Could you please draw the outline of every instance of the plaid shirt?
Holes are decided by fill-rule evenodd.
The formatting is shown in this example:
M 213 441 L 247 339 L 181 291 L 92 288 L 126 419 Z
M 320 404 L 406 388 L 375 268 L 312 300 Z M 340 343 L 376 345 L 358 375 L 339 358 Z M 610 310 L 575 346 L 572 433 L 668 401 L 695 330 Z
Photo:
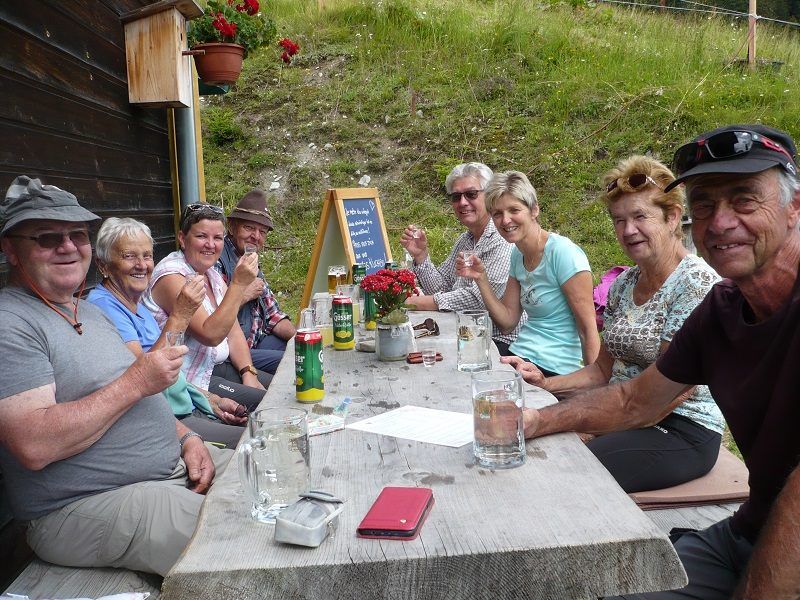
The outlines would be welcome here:
M 260 297 L 242 306 L 238 315 L 238 319 L 250 348 L 256 346 L 265 337 L 271 334 L 272 330 L 276 324 L 289 316 L 281 311 L 277 301 L 269 286 L 266 282 Z M 215 267 L 220 273 L 227 284 L 240 257 L 235 245 L 230 236 L 226 236 L 222 253 Z M 264 274 L 260 269 L 257 276 L 264 280 Z
M 455 263 L 458 253 L 467 250 L 474 250 L 485 266 L 491 288 L 498 298 L 502 298 L 508 281 L 511 251 L 513 246 L 504 240 L 495 227 L 492 220 L 489 220 L 482 235 L 476 242 L 473 235 L 468 231 L 459 236 L 448 258 L 437 268 L 431 261 L 429 256 L 423 263 L 412 267 L 425 294 L 432 295 L 440 310 L 453 311 L 476 309 L 486 309 L 478 287 L 474 281 L 455 275 Z M 511 333 L 504 334 L 493 324 L 493 339 L 511 344 L 516 339 L 521 325 L 527 319 L 523 310 L 521 321 Z

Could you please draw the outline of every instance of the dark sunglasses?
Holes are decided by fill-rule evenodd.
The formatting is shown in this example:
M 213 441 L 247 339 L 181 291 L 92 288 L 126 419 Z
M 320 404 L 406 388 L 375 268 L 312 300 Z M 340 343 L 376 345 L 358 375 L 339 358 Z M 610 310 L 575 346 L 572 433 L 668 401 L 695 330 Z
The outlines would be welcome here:
M 187 205 L 184 210 L 184 217 L 192 213 L 197 212 L 210 212 L 221 215 L 225 215 L 223 209 L 215 205 L 203 203 L 196 203 Z
M 750 153 L 755 143 L 770 150 L 784 154 L 789 160 L 793 162 L 791 154 L 779 144 L 760 134 L 748 131 L 732 131 L 718 133 L 707 138 L 681 146 L 676 152 L 673 159 L 673 165 L 676 172 L 681 174 L 709 160 L 721 160 Z
M 469 190 L 462 192 L 453 192 L 447 195 L 451 202 L 456 202 L 460 201 L 461 197 L 465 195 L 468 200 L 473 201 L 477 199 L 480 193 L 484 191 L 482 188 L 478 190 Z
M 634 174 L 627 177 L 621 177 L 611 181 L 606 187 L 606 193 L 610 194 L 616 190 L 620 189 L 620 184 L 624 183 L 634 191 L 637 191 L 648 183 L 663 191 L 663 189 L 654 179 L 647 175 L 643 174 Z
M 68 237 L 75 246 L 84 246 L 90 244 L 90 237 L 88 232 L 84 230 L 77 230 L 65 232 L 48 232 L 33 236 L 17 234 L 8 234 L 8 237 L 31 240 L 36 242 L 36 244 L 42 248 L 49 249 L 53 249 L 58 247 L 63 244 L 64 239 Z

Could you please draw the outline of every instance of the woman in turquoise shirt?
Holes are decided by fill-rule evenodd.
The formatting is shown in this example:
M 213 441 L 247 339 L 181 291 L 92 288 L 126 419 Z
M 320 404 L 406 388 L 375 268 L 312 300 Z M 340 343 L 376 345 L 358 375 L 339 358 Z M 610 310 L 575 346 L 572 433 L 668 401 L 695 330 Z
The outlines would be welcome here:
M 600 342 L 596 327 L 592 289 L 592 278 L 589 263 L 583 251 L 565 236 L 543 230 L 538 221 L 539 207 L 535 190 L 524 173 L 514 171 L 495 174 L 486 187 L 485 194 L 487 208 L 497 230 L 506 241 L 513 244 L 508 282 L 502 299 L 497 299 L 488 283 L 484 266 L 479 259 L 473 257 L 471 266 L 466 265 L 462 257 L 457 260 L 457 274 L 476 281 L 487 309 L 496 326 L 502 331 L 511 330 L 518 322 L 523 310 L 527 313 L 528 319 L 515 342 L 510 345 L 510 352 L 532 362 L 544 373 L 552 375 L 572 372 L 585 364 L 591 364 L 597 358 Z

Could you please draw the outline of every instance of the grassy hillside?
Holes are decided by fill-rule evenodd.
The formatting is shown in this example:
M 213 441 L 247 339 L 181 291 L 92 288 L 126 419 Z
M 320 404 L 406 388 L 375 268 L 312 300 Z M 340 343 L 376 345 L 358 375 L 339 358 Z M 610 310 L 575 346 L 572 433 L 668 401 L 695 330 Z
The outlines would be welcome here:
M 759 27 L 758 56 L 783 63 L 780 68 L 742 69 L 737 61 L 746 55 L 746 25 L 716 17 L 664 14 L 598 6 L 483 0 L 326 0 L 327 9 L 319 13 L 316 0 L 273 0 L 267 3 L 276 15 L 280 33 L 300 42 L 301 51 L 289 68 L 279 63 L 277 49 L 266 49 L 246 61 L 244 74 L 231 94 L 204 100 L 203 125 L 208 200 L 229 208 L 248 189 L 278 181 L 280 187 L 269 198 L 277 226 L 262 260 L 270 282 L 292 314 L 299 302 L 325 188 L 354 186 L 365 173 L 380 190 L 395 256 L 401 250 L 396 238 L 407 223 L 414 222 L 429 230 L 435 260 L 444 257 L 459 229 L 444 196 L 443 179 L 451 167 L 460 162 L 479 159 L 496 170 L 519 169 L 528 173 L 539 194 L 544 225 L 573 239 L 586 250 L 596 275 L 625 260 L 614 239 L 610 222 L 596 199 L 599 177 L 618 160 L 632 153 L 649 153 L 668 162 L 676 146 L 702 131 L 726 123 L 762 121 L 800 135 L 800 89 L 797 84 L 800 53 L 796 31 Z

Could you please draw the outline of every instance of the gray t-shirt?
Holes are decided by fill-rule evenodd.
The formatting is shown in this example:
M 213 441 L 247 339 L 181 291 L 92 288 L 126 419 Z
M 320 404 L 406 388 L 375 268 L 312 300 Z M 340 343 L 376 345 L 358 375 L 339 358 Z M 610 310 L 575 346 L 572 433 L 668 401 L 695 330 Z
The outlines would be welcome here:
M 20 288 L 9 287 L 0 291 L 0 321 L 2 328 L 0 339 L 0 399 L 55 382 L 56 403 L 62 403 L 77 400 L 96 391 L 120 376 L 136 358 L 123 343 L 116 329 L 97 307 L 86 301 L 79 302 L 79 319 L 83 324 L 83 335 L 78 335 L 69 323 L 35 296 Z M 169 477 L 180 457 L 174 417 L 165 398 L 158 394 L 143 398 L 118 419 L 98 441 L 81 453 L 53 463 L 38 471 L 26 469 L 0 444 L 0 466 L 8 483 L 7 489 L 14 517 L 23 520 L 33 520 L 83 497 L 138 482 Z

